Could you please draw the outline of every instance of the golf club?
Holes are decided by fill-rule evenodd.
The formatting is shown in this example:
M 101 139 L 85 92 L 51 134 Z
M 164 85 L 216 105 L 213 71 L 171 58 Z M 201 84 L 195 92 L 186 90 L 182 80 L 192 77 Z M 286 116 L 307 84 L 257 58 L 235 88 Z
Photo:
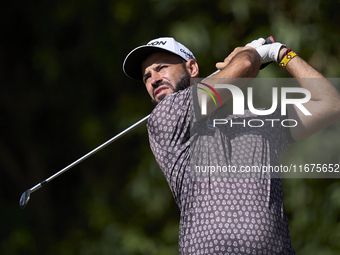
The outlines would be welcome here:
M 81 162 L 94 154 L 107 146 L 127 133 L 146 121 L 150 116 L 150 114 L 145 117 L 118 134 L 109 140 L 94 149 L 88 153 L 72 163 L 53 175 L 38 184 L 31 188 L 25 191 L 22 195 L 19 201 L 19 205 L 21 209 L 24 209 L 28 203 L 30 199 L 31 194 L 39 189 L 44 185 L 67 171 Z M 275 42 L 274 38 L 271 36 L 266 39 L 265 44 L 270 44 Z M 270 62 L 265 64 L 261 65 L 261 69 L 262 69 L 266 66 L 272 62 Z M 207 77 L 205 79 L 219 72 L 221 70 L 218 70 L 213 73 Z
M 28 203 L 30 199 L 31 194 L 39 189 L 44 185 L 67 171 L 81 162 L 94 154 L 107 146 L 127 133 L 146 121 L 149 117 L 151 115 L 148 115 L 131 126 L 118 134 L 112 138 L 94 149 L 88 153 L 72 163 L 53 175 L 38 184 L 31 188 L 25 191 L 22 195 L 19 202 L 21 209 L 25 208 L 25 207 Z

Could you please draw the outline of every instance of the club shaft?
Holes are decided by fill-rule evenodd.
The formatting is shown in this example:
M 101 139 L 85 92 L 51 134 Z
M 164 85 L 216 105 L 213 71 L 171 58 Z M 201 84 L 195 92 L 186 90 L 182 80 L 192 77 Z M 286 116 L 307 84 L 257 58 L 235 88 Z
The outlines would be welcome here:
M 150 113 L 149 115 L 140 120 L 115 136 L 109 140 L 94 149 L 88 153 L 72 163 L 53 175 L 48 178 L 42 182 L 36 185 L 29 190 L 31 194 L 32 193 L 40 188 L 45 184 L 67 171 L 81 162 L 94 154 L 107 146 L 127 133 L 146 121 L 150 116 Z

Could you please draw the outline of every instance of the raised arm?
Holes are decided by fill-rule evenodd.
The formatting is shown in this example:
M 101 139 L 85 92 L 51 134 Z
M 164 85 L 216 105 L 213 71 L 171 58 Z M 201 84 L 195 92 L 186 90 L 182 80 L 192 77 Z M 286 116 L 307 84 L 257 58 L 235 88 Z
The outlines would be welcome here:
M 214 86 L 218 78 L 218 83 L 230 83 L 232 79 L 243 78 L 252 78 L 256 77 L 259 71 L 260 65 L 260 57 L 256 50 L 252 47 L 247 46 L 236 48 L 224 61 L 216 64 L 216 67 L 221 71 L 214 75 L 203 81 L 207 85 Z M 223 103 L 227 101 L 231 96 L 230 90 L 224 89 L 216 89 Z M 207 113 L 208 115 L 220 106 L 215 104 L 211 98 L 207 98 Z M 246 83 L 246 79 L 240 79 L 235 82 L 231 83 L 239 87 L 243 87 Z M 201 93 L 206 93 L 199 89 L 197 91 L 199 104 L 201 107 Z
M 335 122 L 340 120 L 340 95 L 336 88 L 320 73 L 298 56 L 296 56 L 287 63 L 286 69 L 290 76 L 297 79 L 298 82 L 301 87 L 307 89 L 311 95 L 311 99 L 303 105 L 312 115 L 306 115 L 299 110 L 295 105 L 288 105 L 287 108 L 289 118 L 297 120 L 298 124 L 296 127 L 290 127 L 293 140 L 300 140 L 313 134 L 325 127 Z M 287 48 L 282 48 L 279 55 L 279 59 L 281 59 Z
M 238 47 L 222 62 L 216 63 L 216 68 L 220 71 L 207 79 L 203 79 L 204 83 L 213 87 L 216 83 L 223 84 L 232 84 L 237 86 L 240 88 L 250 81 L 251 78 L 255 78 L 260 70 L 261 64 L 265 64 L 273 61 L 278 58 L 278 54 L 282 44 L 278 43 L 273 43 L 273 38 L 269 39 L 270 43 L 267 42 L 269 38 L 268 36 L 267 40 L 260 38 L 249 43 L 244 47 Z M 217 109 L 221 105 L 216 105 L 211 97 L 206 99 L 206 114 L 208 115 Z M 222 89 L 215 88 L 221 99 L 222 103 L 225 103 L 231 96 L 231 92 L 227 89 Z M 201 96 L 204 90 L 199 89 L 197 90 L 199 105 L 202 106 L 202 98 Z M 241 78 L 249 78 L 247 79 L 239 79 Z M 266 47 L 262 46 L 266 45 Z

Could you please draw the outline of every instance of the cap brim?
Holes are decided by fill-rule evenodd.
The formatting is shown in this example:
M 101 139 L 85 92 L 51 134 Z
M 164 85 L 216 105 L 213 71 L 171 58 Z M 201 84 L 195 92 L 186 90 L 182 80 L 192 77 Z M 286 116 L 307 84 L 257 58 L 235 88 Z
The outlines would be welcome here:
M 128 54 L 124 61 L 123 66 L 123 70 L 126 75 L 131 78 L 139 81 L 143 81 L 143 78 L 141 66 L 143 61 L 150 55 L 154 53 L 161 52 L 165 52 L 172 53 L 172 52 L 159 47 L 151 46 L 145 45 L 147 46 L 141 46 L 135 49 Z

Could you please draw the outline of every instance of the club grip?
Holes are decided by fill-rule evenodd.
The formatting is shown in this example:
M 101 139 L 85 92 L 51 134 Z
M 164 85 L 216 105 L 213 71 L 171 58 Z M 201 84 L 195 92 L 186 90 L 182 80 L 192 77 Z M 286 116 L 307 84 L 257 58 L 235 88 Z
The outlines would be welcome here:
M 268 44 L 275 43 L 275 38 L 274 40 L 273 36 L 269 36 L 265 41 L 265 44 Z

